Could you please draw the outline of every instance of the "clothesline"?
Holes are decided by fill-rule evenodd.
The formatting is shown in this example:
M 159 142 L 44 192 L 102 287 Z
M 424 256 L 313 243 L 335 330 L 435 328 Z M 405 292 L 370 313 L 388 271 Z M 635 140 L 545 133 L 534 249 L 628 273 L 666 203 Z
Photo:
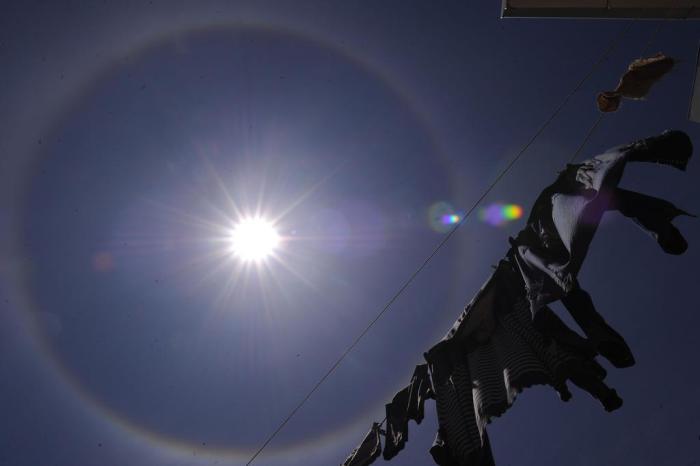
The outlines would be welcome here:
M 630 21 L 622 31 L 612 38 L 607 47 L 587 72 L 557 106 L 551 114 L 527 142 L 465 213 L 465 214 L 443 238 L 421 264 L 403 283 L 382 308 L 376 316 L 363 330 L 331 366 L 307 394 L 293 409 L 290 413 L 268 437 L 247 462 L 246 466 L 250 465 L 285 426 L 333 372 L 398 298 L 451 238 L 473 212 L 498 184 L 524 154 L 558 116 L 569 101 L 583 86 L 590 78 L 600 65 L 605 62 L 629 31 L 634 21 Z M 592 133 L 598 125 L 599 120 L 591 130 L 577 152 L 580 152 Z
M 567 167 L 537 198 L 524 228 L 510 241 L 511 247 L 492 275 L 466 307 L 445 337 L 425 353 L 430 374 L 426 389 L 432 396 L 406 396 L 421 386 L 418 365 L 409 385 L 397 393 L 386 407 L 388 424 L 385 436 L 384 460 L 391 459 L 408 440 L 408 421 L 414 419 L 415 405 L 427 397 L 435 400 L 439 429 L 430 452 L 437 464 L 444 466 L 494 466 L 486 424 L 510 409 L 520 391 L 535 385 L 548 385 L 557 391 L 563 402 L 573 398 L 566 382 L 570 382 L 596 398 L 607 412 L 619 409 L 623 402 L 615 390 L 605 383 L 606 371 L 596 360 L 597 355 L 606 358 L 615 368 L 627 368 L 635 364 L 633 353 L 622 336 L 613 329 L 596 309 L 591 297 L 580 285 L 577 277 L 599 224 L 606 212 L 615 211 L 632 220 L 651 235 L 666 254 L 680 255 L 687 249 L 687 242 L 672 222 L 674 218 L 687 213 L 668 201 L 622 188 L 619 184 L 627 163 L 653 163 L 685 171 L 692 154 L 692 141 L 682 131 L 666 131 L 660 135 L 620 145 L 592 158 Z M 376 422 L 363 442 L 344 462 L 343 466 L 369 466 L 382 449 Z M 548 305 L 560 300 L 584 334 L 585 338 L 565 324 Z
M 556 225 L 556 233 L 546 219 L 588 217 L 598 208 L 600 217 L 605 210 L 616 210 L 633 219 L 644 229 L 652 229 L 659 245 L 669 254 L 681 254 L 688 245 L 676 228 L 654 230 L 678 215 L 689 215 L 666 201 L 617 188 L 610 203 L 594 201 L 591 205 L 592 210 L 584 215 L 589 198 L 584 196 L 584 202 L 553 201 L 558 188 L 575 197 L 577 188 L 569 184 L 589 183 L 588 196 L 605 184 L 616 183 L 614 160 L 643 161 L 668 164 L 683 170 L 693 149 L 688 138 L 679 132 L 670 132 L 616 149 L 578 165 L 570 165 L 579 155 L 604 118 L 601 112 L 589 129 L 555 184 L 545 189 L 536 202 L 526 228 L 511 242 L 512 248 L 493 275 L 469 304 L 446 337 L 425 355 L 431 368 L 431 393 L 439 393 L 436 399 L 440 428 L 430 453 L 440 466 L 467 463 L 482 466 L 493 466 L 494 462 L 485 426 L 490 417 L 501 415 L 513 403 L 515 393 L 532 384 L 551 384 L 565 402 L 572 397 L 565 385 L 567 378 L 600 401 L 608 412 L 623 405 L 617 393 L 603 382 L 606 372 L 593 358 L 598 354 L 608 358 L 615 367 L 624 368 L 634 364 L 634 358 L 624 339 L 611 328 L 596 311 L 588 294 L 576 285 L 575 272 L 587 249 L 585 236 L 589 242 L 595 229 L 575 221 Z M 459 363 L 449 347 L 464 348 L 465 341 L 456 344 L 458 334 L 470 341 L 475 337 L 466 330 L 482 311 L 491 314 L 491 319 L 505 319 L 522 311 L 515 300 L 505 307 L 486 297 L 498 282 L 497 275 L 507 275 L 516 264 L 522 274 L 532 316 L 540 316 L 538 327 L 556 342 L 551 350 L 559 353 L 560 363 L 545 359 L 536 360 L 547 352 L 528 356 L 528 351 L 542 349 L 536 332 L 526 331 L 531 317 L 524 317 L 518 332 L 521 336 L 530 333 L 530 348 L 521 345 L 518 355 L 512 353 L 512 345 L 498 346 L 496 335 L 481 338 L 490 349 L 462 355 Z M 575 285 L 560 299 L 589 338 L 584 339 L 567 327 L 541 300 L 556 300 L 557 293 L 543 288 L 541 279 L 551 273 L 553 256 L 542 260 L 536 259 L 539 250 L 564 231 L 563 242 L 572 247 L 571 238 L 578 237 L 576 251 L 568 250 L 581 260 L 572 260 L 554 268 L 561 273 L 569 266 L 574 281 L 563 280 L 559 286 Z M 399 436 L 383 433 L 376 422 L 365 439 L 342 464 L 358 466 L 371 464 L 382 451 L 379 433 L 386 435 L 386 445 L 393 450 L 402 449 L 407 437 L 411 402 L 404 408 L 391 405 L 406 405 L 405 400 L 398 400 L 399 392 L 387 407 L 387 420 L 391 410 L 406 411 L 395 421 L 400 428 Z M 651 79 L 644 92 L 668 70 L 641 78 Z M 661 23 L 652 34 L 646 46 L 648 50 L 665 23 Z M 445 383 L 446 371 L 451 374 L 447 388 L 437 389 L 435 384 Z M 506 354 L 501 366 L 493 358 L 493 352 Z M 594 348 L 596 339 L 605 338 L 606 347 Z M 508 295 L 507 288 L 502 285 L 497 295 Z M 555 273 L 552 277 L 556 284 L 564 275 Z M 528 371 L 527 382 L 517 379 Z M 535 237 L 528 233 L 528 228 L 535 228 Z M 567 373 L 562 379 L 551 375 Z M 491 374 L 484 365 L 485 355 Z M 454 363 L 464 367 L 460 373 Z M 446 446 L 446 434 L 451 446 Z M 528 364 L 522 363 L 531 356 Z M 448 357 L 438 354 L 451 353 Z

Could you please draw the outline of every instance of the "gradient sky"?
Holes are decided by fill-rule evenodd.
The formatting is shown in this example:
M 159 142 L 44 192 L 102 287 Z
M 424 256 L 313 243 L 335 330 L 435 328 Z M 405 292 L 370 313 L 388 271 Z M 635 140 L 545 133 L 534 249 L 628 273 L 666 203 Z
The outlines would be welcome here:
M 625 26 L 625 21 L 499 20 L 500 2 L 315 1 L 2 2 L 0 9 L 0 446 L 0 466 L 165 466 L 245 464 L 251 454 L 325 372 L 443 236 L 431 224 L 430 207 L 439 201 L 467 209 Z M 609 371 L 608 381 L 626 401 L 622 409 L 609 415 L 589 395 L 575 389 L 573 401 L 561 404 L 552 388 L 526 390 L 507 414 L 489 427 L 497 465 L 700 465 L 700 420 L 697 301 L 700 223 L 687 217 L 676 221 L 691 244 L 685 256 L 669 256 L 630 222 L 613 214 L 604 220 L 579 279 L 603 314 L 626 338 L 638 359 L 635 368 Z M 383 413 L 383 405 L 406 383 L 424 351 L 441 338 L 507 249 L 507 238 L 522 228 L 522 219 L 495 228 L 473 216 L 253 464 L 278 466 L 339 464 Z M 622 70 L 645 50 L 658 21 L 635 22 L 617 49 L 485 201 L 520 204 L 526 209 L 576 148 L 596 116 L 594 94 L 614 87 Z M 700 145 L 698 126 L 686 120 L 699 36 L 697 22 L 668 22 L 648 51 L 662 51 L 682 61 L 644 102 L 624 102 L 619 112 L 605 119 L 585 150 L 587 155 L 670 128 L 684 129 Z M 222 236 L 236 216 L 233 204 L 246 213 L 259 211 L 276 218 L 285 241 L 276 261 L 245 269 L 227 256 Z M 691 212 L 700 213 L 698 168 L 692 160 L 687 174 L 656 166 L 630 166 L 622 186 L 666 198 Z M 411 424 L 408 447 L 391 462 L 397 466 L 433 464 L 428 452 L 437 427 L 432 402 L 422 425 Z

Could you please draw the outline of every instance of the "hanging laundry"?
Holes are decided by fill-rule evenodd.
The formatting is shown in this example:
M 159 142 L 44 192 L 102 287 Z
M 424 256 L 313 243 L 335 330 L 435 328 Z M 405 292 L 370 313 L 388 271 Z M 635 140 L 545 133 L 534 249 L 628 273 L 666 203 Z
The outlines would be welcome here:
M 406 409 L 408 405 L 409 391 L 409 386 L 398 392 L 393 398 L 391 402 L 386 405 L 386 422 L 385 431 L 386 435 L 385 446 L 383 456 L 385 460 L 390 460 L 403 449 L 408 438 L 408 421 Z
M 410 384 L 395 395 L 390 403 L 386 405 L 386 437 L 383 458 L 388 461 L 403 449 L 408 438 L 408 421 L 413 420 L 420 424 L 424 416 L 424 404 L 426 399 L 432 397 L 432 389 L 427 364 L 420 364 L 415 369 Z
M 618 408 L 622 402 L 615 391 L 604 384 L 605 371 L 593 360 L 595 353 L 588 348 L 580 350 L 574 345 L 561 344 L 556 338 L 548 338 L 534 327 L 521 276 L 511 261 L 507 259 L 499 263 L 496 270 L 470 303 L 443 340 L 428 351 L 425 356 L 430 368 L 435 395 L 440 435 L 440 458 L 452 458 L 444 463 L 465 466 L 487 465 L 491 455 L 485 428 L 492 418 L 502 415 L 514 402 L 518 393 L 525 388 L 536 385 L 548 385 L 553 387 L 564 402 L 572 397 L 565 383 L 570 380 L 599 400 L 608 411 Z M 559 328 L 567 328 L 550 309 L 544 308 L 541 312 L 547 313 Z
M 452 456 L 452 453 L 449 447 L 444 440 L 441 431 L 438 432 L 432 446 L 430 449 L 430 453 L 437 465 L 442 466 L 461 466 L 462 464 L 459 460 Z M 487 434 L 484 431 L 484 446 L 481 450 L 481 455 L 476 458 L 471 464 L 475 466 L 495 466 L 495 465 Z
M 628 69 L 622 77 L 614 91 L 602 92 L 598 94 L 597 99 L 598 108 L 602 112 L 613 112 L 617 110 L 623 97 L 630 99 L 642 99 L 648 94 L 652 86 L 673 68 L 676 60 L 661 53 L 648 58 L 642 58 L 635 60 L 629 65 Z
M 622 405 L 622 399 L 604 381 L 606 372 L 595 359 L 600 354 L 619 368 L 634 365 L 634 357 L 624 340 L 598 313 L 589 294 L 579 286 L 577 276 L 604 212 L 616 211 L 633 220 L 669 254 L 682 254 L 687 248 L 687 242 L 672 222 L 676 216 L 690 215 L 667 201 L 620 188 L 619 183 L 628 162 L 662 163 L 684 171 L 692 154 L 692 144 L 687 135 L 679 131 L 667 131 L 658 136 L 614 148 L 582 163 L 567 166 L 552 185 L 544 189 L 534 204 L 525 227 L 511 242 L 511 248 L 444 338 L 424 354 L 428 367 L 417 366 L 410 385 L 400 391 L 387 406 L 387 435 L 385 458 L 390 459 L 403 447 L 407 439 L 407 419 L 421 420 L 423 416 L 423 399 L 435 398 L 439 430 L 430 452 L 439 466 L 492 466 L 494 462 L 486 429 L 488 422 L 508 410 L 522 390 L 533 385 L 550 385 L 564 402 L 572 397 L 566 382 L 572 382 L 598 400 L 606 411 L 614 411 Z M 585 338 L 568 327 L 547 305 L 556 300 L 561 301 L 585 334 Z
M 535 202 L 525 227 L 512 242 L 514 259 L 522 275 L 535 325 L 541 320 L 537 313 L 547 304 L 560 299 L 587 336 L 596 351 L 617 367 L 628 367 L 634 364 L 634 358 L 624 339 L 608 325 L 596 310 L 590 297 L 579 285 L 577 276 L 604 212 L 615 210 L 630 218 L 655 239 L 664 251 L 670 254 L 682 254 L 687 248 L 687 242 L 671 222 L 677 216 L 690 214 L 663 200 L 617 187 L 627 162 L 647 162 L 665 164 L 684 171 L 692 154 L 692 144 L 686 134 L 679 131 L 667 131 L 661 135 L 611 149 L 605 153 L 578 164 L 568 166 L 559 176 L 555 182 L 544 190 Z
M 579 287 L 576 278 L 601 219 L 606 211 L 615 210 L 632 219 L 653 237 L 668 254 L 682 254 L 687 247 L 687 242 L 671 222 L 676 216 L 688 214 L 667 201 L 621 189 L 617 186 L 628 162 L 649 162 L 669 165 L 684 171 L 692 152 L 692 143 L 685 133 L 678 131 L 668 131 L 658 136 L 614 148 L 582 163 L 568 166 L 549 187 L 545 188 L 535 202 L 525 228 L 512 241 L 515 260 L 524 280 L 533 317 L 542 306 L 566 296 Z
M 580 288 L 576 288 L 561 299 L 566 309 L 584 332 L 595 351 L 607 359 L 617 368 L 624 368 L 633 366 L 635 362 L 633 354 L 622 336 L 613 329 L 596 310 L 589 294 Z M 544 330 L 543 333 L 549 334 Z
M 417 424 L 421 423 L 424 417 L 424 404 L 426 400 L 433 397 L 433 392 L 427 364 L 416 365 L 409 387 L 409 397 L 407 409 L 407 418 L 416 422 Z
M 373 423 L 371 428 L 359 446 L 354 449 L 353 451 L 342 464 L 341 466 L 368 466 L 374 462 L 381 454 L 380 423 Z

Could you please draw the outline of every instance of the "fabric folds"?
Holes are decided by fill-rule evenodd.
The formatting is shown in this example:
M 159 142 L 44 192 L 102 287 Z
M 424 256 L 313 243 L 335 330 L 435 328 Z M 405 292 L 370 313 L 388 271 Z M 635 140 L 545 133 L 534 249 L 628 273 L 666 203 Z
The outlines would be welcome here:
M 431 383 L 427 363 L 416 366 L 409 385 L 400 391 L 393 397 L 392 402 L 386 405 L 386 438 L 383 459 L 390 460 L 403 449 L 408 438 L 408 420 L 414 420 L 419 425 L 424 416 L 424 404 L 426 399 L 432 397 Z
M 546 304 L 560 299 L 578 287 L 577 276 L 604 213 L 610 210 L 616 210 L 633 219 L 653 236 L 667 252 L 681 254 L 687 245 L 678 231 L 670 223 L 675 217 L 686 213 L 666 201 L 622 189 L 618 187 L 627 163 L 637 161 L 666 164 L 684 170 L 693 150 L 688 136 L 678 131 L 670 131 L 656 137 L 617 147 L 579 164 L 568 165 L 553 184 L 544 189 L 535 202 L 525 228 L 511 242 L 515 259 L 523 279 L 533 315 Z
M 470 303 L 444 339 L 428 351 L 425 356 L 432 374 L 440 432 L 439 458 L 450 458 L 444 463 L 462 466 L 477 466 L 488 463 L 492 458 L 485 428 L 493 417 L 502 415 L 513 403 L 518 393 L 527 387 L 539 384 L 550 384 L 565 398 L 570 396 L 566 387 L 566 366 L 577 359 L 577 355 L 550 341 L 534 328 L 519 278 L 511 263 L 504 260 Z
M 409 388 L 407 387 L 398 392 L 393 398 L 391 402 L 386 405 L 386 424 L 385 428 L 386 436 L 385 447 L 383 455 L 385 460 L 389 460 L 398 454 L 399 451 L 403 449 L 408 438 L 408 425 L 407 410 L 409 394 Z
M 373 423 L 372 427 L 363 440 L 360 445 L 356 447 L 353 451 L 342 464 L 341 466 L 368 466 L 374 462 L 381 454 L 382 449 L 381 445 L 380 430 L 380 423 Z
M 635 361 L 624 340 L 598 313 L 589 294 L 580 287 L 577 277 L 604 212 L 614 210 L 631 219 L 652 236 L 664 251 L 671 254 L 682 254 L 688 244 L 671 222 L 677 215 L 689 215 L 667 201 L 620 188 L 619 184 L 627 162 L 663 163 L 684 171 L 692 153 L 692 145 L 686 134 L 672 131 L 616 148 L 581 163 L 567 166 L 553 184 L 544 189 L 534 204 L 524 229 L 511 241 L 511 248 L 444 337 L 424 354 L 427 363 L 416 367 L 409 384 L 397 393 L 386 407 L 386 422 L 384 458 L 389 460 L 403 449 L 408 438 L 408 420 L 421 422 L 424 416 L 424 401 L 429 398 L 435 398 L 439 429 L 430 452 L 437 465 L 444 466 L 494 466 L 494 461 L 486 427 L 492 419 L 505 413 L 523 389 L 536 385 L 550 385 L 564 402 L 572 398 L 566 383 L 572 382 L 598 400 L 608 412 L 623 405 L 615 390 L 605 385 L 606 372 L 595 359 L 600 354 L 618 367 L 630 367 Z M 381 452 L 379 424 L 375 423 L 363 442 L 342 466 L 369 465 Z M 570 329 L 547 305 L 560 299 L 584 333 L 585 337 Z

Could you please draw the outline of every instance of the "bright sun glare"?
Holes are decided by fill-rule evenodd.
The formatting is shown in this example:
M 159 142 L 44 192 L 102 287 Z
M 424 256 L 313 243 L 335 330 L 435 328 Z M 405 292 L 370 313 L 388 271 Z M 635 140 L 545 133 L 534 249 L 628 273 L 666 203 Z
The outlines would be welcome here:
M 234 255 L 245 261 L 259 261 L 266 258 L 273 252 L 280 242 L 280 238 L 274 227 L 271 223 L 260 218 L 244 219 L 236 225 L 231 234 L 231 249 Z

